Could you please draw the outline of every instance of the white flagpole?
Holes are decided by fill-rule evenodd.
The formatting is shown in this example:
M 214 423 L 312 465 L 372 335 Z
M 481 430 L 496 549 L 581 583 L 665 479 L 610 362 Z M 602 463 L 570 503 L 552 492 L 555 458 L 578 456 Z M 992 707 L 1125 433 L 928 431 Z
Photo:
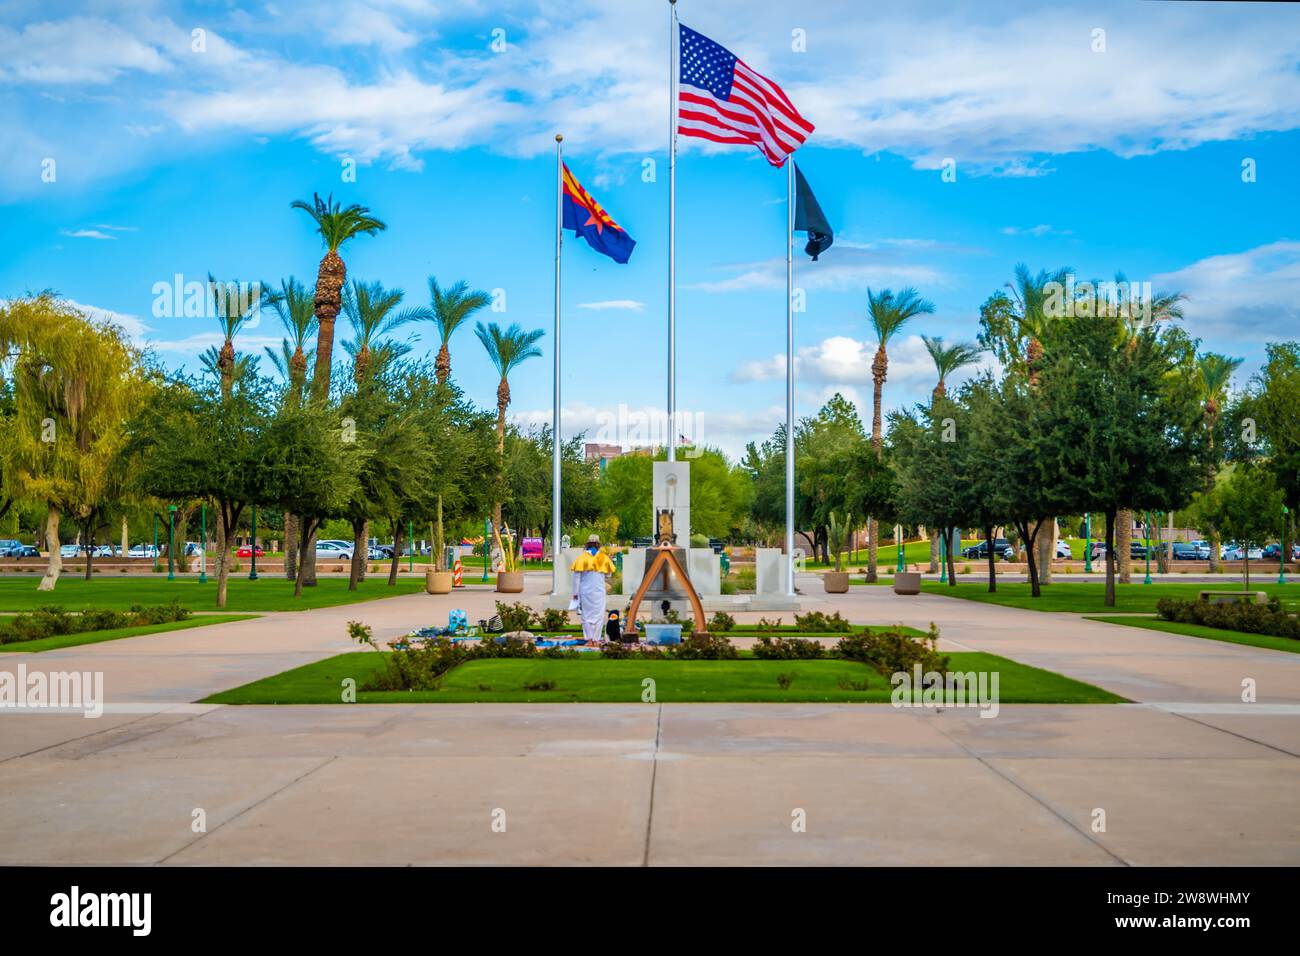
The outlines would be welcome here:
M 794 414 L 793 319 L 792 297 L 793 293 L 793 258 L 795 215 L 795 185 L 794 163 L 792 157 L 787 157 L 787 184 L 788 195 L 787 212 L 787 340 L 786 369 L 786 476 L 786 552 L 788 569 L 787 594 L 793 597 L 794 593 L 794 458 L 795 453 L 793 423 Z
M 563 205 L 563 189 L 562 134 L 555 135 L 556 145 L 557 174 L 555 260 L 555 282 L 553 364 L 553 417 L 552 432 L 553 458 L 552 495 L 553 499 L 552 516 L 552 594 L 558 594 L 561 562 L 561 412 L 561 260 Z
M 677 20 L 675 6 L 676 0 L 670 0 L 669 86 L 669 125 L 670 129 L 669 186 L 670 205 L 669 214 L 667 379 L 667 414 L 670 433 L 668 447 L 668 461 L 675 461 L 677 441 L 675 378 L 676 372 L 675 342 L 676 338 L 675 313 L 675 168 L 677 137 L 677 73 L 675 66 L 674 54 L 677 41 Z

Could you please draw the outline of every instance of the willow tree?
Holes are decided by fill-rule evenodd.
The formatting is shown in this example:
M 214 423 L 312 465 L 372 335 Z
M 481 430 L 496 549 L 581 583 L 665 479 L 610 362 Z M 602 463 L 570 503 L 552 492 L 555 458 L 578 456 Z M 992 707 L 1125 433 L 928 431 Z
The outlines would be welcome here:
M 126 340 L 121 330 L 111 324 L 94 322 L 77 308 L 49 292 L 10 301 L 0 308 L 0 346 L 12 361 L 14 420 L 7 448 L 9 477 L 18 496 L 43 502 L 46 510 L 44 534 L 49 553 L 47 568 L 38 589 L 53 590 L 62 569 L 59 528 L 64 515 L 83 523 L 103 510 L 123 477 L 121 459 L 126 439 L 125 424 L 140 396 L 139 354 Z

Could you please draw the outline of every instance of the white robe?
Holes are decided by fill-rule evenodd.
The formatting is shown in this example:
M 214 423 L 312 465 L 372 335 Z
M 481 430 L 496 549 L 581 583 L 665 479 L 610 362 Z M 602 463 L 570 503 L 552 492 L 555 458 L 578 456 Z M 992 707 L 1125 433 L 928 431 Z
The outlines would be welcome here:
M 573 594 L 579 605 L 578 609 L 582 623 L 584 638 L 590 641 L 600 641 L 604 639 L 604 631 L 606 620 L 606 575 L 594 570 L 589 571 L 574 571 L 573 576 Z

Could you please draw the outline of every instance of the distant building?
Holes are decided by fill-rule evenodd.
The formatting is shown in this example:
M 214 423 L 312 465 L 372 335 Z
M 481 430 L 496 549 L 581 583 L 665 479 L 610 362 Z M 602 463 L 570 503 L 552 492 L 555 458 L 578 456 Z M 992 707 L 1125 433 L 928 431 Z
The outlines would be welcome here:
M 622 456 L 623 450 L 621 446 L 601 443 L 586 443 L 584 447 L 584 455 L 587 462 L 599 461 L 604 462 Z

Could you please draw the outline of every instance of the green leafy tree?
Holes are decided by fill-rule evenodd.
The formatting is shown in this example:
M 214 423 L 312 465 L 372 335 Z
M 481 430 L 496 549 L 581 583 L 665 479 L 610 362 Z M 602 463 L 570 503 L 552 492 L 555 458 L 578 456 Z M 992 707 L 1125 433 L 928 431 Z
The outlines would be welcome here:
M 1216 474 L 1222 464 L 1224 456 L 1224 443 L 1217 438 L 1221 422 L 1221 412 L 1232 376 L 1243 360 L 1216 353 L 1210 352 L 1197 356 L 1198 381 L 1203 409 L 1207 441 L 1205 491 L 1214 489 Z M 1219 539 L 1216 531 L 1210 529 L 1207 533 L 1210 551 L 1209 568 L 1211 572 L 1219 571 Z
M 1050 513 L 1095 512 L 1106 515 L 1107 553 L 1106 606 L 1115 606 L 1115 521 L 1121 509 L 1162 510 L 1186 506 L 1203 482 L 1206 442 L 1192 344 L 1178 329 L 1163 331 L 1152 325 L 1131 329 L 1122 317 L 1106 316 L 1065 317 L 1050 324 L 1031 415 L 1041 479 L 1053 481 L 1060 497 Z
M 1207 525 L 1241 545 L 1246 556 L 1243 562 L 1243 587 L 1248 590 L 1250 585 L 1249 547 L 1253 544 L 1262 544 L 1282 531 L 1283 490 L 1277 486 L 1273 473 L 1266 465 L 1241 462 L 1227 479 L 1202 497 L 1197 510 L 1198 517 Z

